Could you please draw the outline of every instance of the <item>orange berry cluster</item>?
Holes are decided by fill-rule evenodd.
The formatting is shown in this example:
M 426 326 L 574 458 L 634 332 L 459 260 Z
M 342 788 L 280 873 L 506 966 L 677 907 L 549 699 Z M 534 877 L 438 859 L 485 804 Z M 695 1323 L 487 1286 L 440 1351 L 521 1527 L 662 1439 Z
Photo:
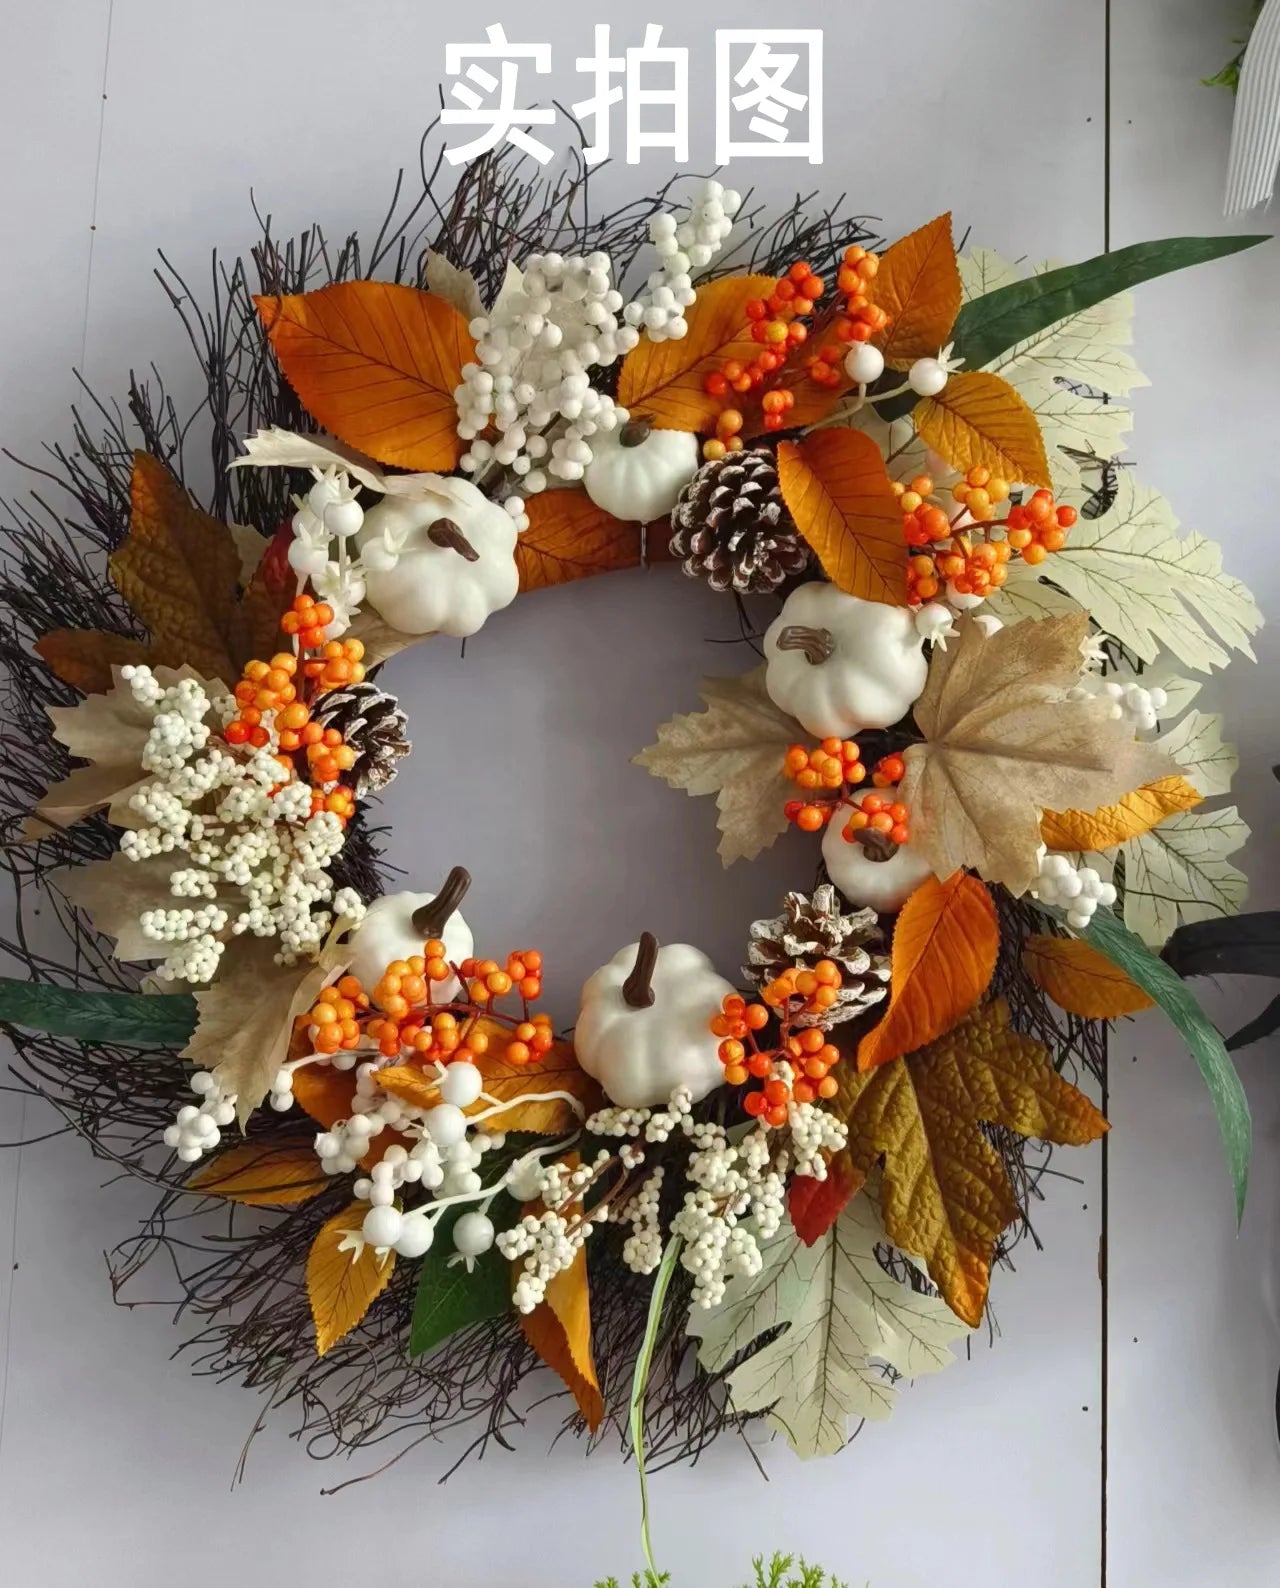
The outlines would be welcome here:
M 989 522 L 994 518 L 996 507 L 1009 499 L 1011 489 L 1008 481 L 994 474 L 984 466 L 974 466 L 968 470 L 962 480 L 953 487 L 952 493 L 953 499 L 967 510 L 971 518 L 979 522 Z
M 900 845 L 907 843 L 910 837 L 907 806 L 878 793 L 869 791 L 854 803 L 842 832 L 843 838 L 848 842 L 857 842 L 859 833 L 868 829 Z
M 905 775 L 906 768 L 904 758 L 898 754 L 889 754 L 878 761 L 873 769 L 872 782 L 875 788 L 884 788 L 897 785 Z
M 284 633 L 296 638 L 301 650 L 316 650 L 325 643 L 327 626 L 335 620 L 332 606 L 324 602 L 317 603 L 313 597 L 305 593 L 296 596 L 290 609 L 285 612 L 281 620 L 281 627 Z
M 887 328 L 890 318 L 886 311 L 869 301 L 868 289 L 878 272 L 880 263 L 879 256 L 858 245 L 846 249 L 837 277 L 837 289 L 843 300 L 832 327 L 833 342 L 820 349 L 808 363 L 807 374 L 820 386 L 833 387 L 841 384 L 843 356 L 850 344 L 869 341 Z
M 356 977 L 344 976 L 336 984 L 325 988 L 303 1020 L 310 1028 L 312 1042 L 319 1053 L 331 1054 L 343 1049 L 352 1050 L 359 1046 L 361 1035 L 360 1017 L 369 1010 L 370 1000 Z
M 517 987 L 526 1001 L 541 991 L 541 955 L 533 949 L 509 956 L 505 973 L 494 961 L 466 959 L 455 970 L 468 984 L 469 1003 L 446 1004 L 432 999 L 432 986 L 451 980 L 456 975 L 442 940 L 426 940 L 422 954 L 390 963 L 371 994 L 350 974 L 324 990 L 300 1021 L 319 1054 L 332 1054 L 376 1042 L 380 1055 L 391 1060 L 405 1054 L 421 1064 L 471 1062 L 490 1050 L 492 1035 L 477 1024 L 482 1009 L 489 1015 L 491 1001 Z M 510 1027 L 502 1057 L 516 1065 L 536 1063 L 555 1043 L 550 1015 L 526 1010 L 520 1017 L 493 1015 Z
M 1040 488 L 1023 504 L 1010 509 L 1007 521 L 1007 540 L 1009 545 L 1020 552 L 1023 561 L 1034 566 L 1042 563 L 1049 553 L 1060 550 L 1066 542 L 1068 530 L 1077 522 L 1077 510 L 1067 505 L 1057 506 L 1052 493 Z
M 937 573 L 951 582 L 958 594 L 985 596 L 1006 582 L 1008 565 L 1014 549 L 1005 541 L 981 541 L 973 546 L 967 537 L 957 537 L 951 549 L 934 558 Z
M 796 982 L 812 983 L 807 998 L 825 989 L 829 995 L 826 1006 L 834 1003 L 841 980 L 839 968 L 831 961 L 822 961 L 811 971 L 788 971 L 765 991 L 765 1003 L 749 1002 L 738 993 L 725 996 L 721 1013 L 711 1020 L 711 1031 L 721 1038 L 718 1051 L 727 1085 L 739 1086 L 758 1081 L 742 1098 L 743 1110 L 774 1128 L 787 1124 L 789 1102 L 806 1103 L 836 1095 L 837 1083 L 829 1073 L 841 1055 L 817 1026 L 784 1036 L 777 1047 L 761 1047 L 756 1036 L 771 1022 L 770 994 L 773 990 L 774 1013 L 797 995 Z M 782 1060 L 790 1065 L 795 1077 L 790 1083 L 774 1072 Z M 787 991 L 781 986 L 785 978 L 792 978 Z
M 926 500 L 934 492 L 934 482 L 929 475 L 918 475 L 908 485 L 895 481 L 890 484 L 902 510 L 904 539 L 909 546 L 918 547 L 946 539 L 951 534 L 951 522 L 945 510 Z
M 866 780 L 867 770 L 860 758 L 860 747 L 853 741 L 831 737 L 823 740 L 813 750 L 797 743 L 789 748 L 783 762 L 784 775 L 806 791 L 828 790 L 839 791 L 847 785 L 856 785 Z M 788 801 L 784 808 L 785 816 L 803 831 L 816 832 L 828 822 L 837 806 L 839 800 L 819 801 Z

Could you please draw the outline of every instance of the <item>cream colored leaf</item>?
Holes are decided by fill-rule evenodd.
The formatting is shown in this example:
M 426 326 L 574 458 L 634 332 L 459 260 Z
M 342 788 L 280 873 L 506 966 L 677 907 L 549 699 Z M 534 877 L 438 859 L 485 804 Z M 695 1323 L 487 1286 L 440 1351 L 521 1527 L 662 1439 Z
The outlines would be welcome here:
M 1169 773 L 1169 759 L 1155 747 L 1134 742 L 1099 699 L 1069 700 L 1063 697 L 1080 676 L 1082 642 L 1089 631 L 1086 613 L 1007 626 L 988 637 L 972 619 L 961 621 L 959 637 L 943 653 L 935 649 L 925 689 L 913 712 L 926 741 L 905 751 L 907 770 L 899 795 L 912 812 L 912 839 L 940 878 L 963 866 L 1020 894 L 1036 879 L 1041 810 L 1095 809 Z
M 963 299 L 967 302 L 1011 284 L 1019 278 L 1019 268 L 992 249 L 976 248 L 958 259 Z
M 800 724 L 775 706 L 764 689 L 764 667 L 736 679 L 703 679 L 700 692 L 707 705 L 706 711 L 678 715 L 658 728 L 658 741 L 632 759 L 671 786 L 693 795 L 717 794 L 718 824 L 722 835 L 719 850 L 724 866 L 739 858 L 752 859 L 772 844 L 787 827 L 784 809 L 790 787 L 781 771 L 787 746 L 806 737 Z
M 1166 703 L 1160 712 L 1161 722 L 1170 724 L 1183 713 L 1200 693 L 1203 687 L 1203 681 L 1172 674 L 1164 667 L 1158 666 L 1142 677 L 1143 684 L 1159 685 L 1166 691 Z
M 851 1199 L 831 1228 L 811 1246 L 805 1246 L 789 1226 L 764 1246 L 764 1268 L 754 1278 L 731 1280 L 723 1304 L 709 1314 L 694 1308 L 688 1331 L 700 1340 L 698 1359 L 709 1371 L 719 1371 L 767 1331 L 783 1326 L 783 1333 L 748 1357 L 728 1378 L 732 1409 L 742 1413 L 768 1410 L 770 1423 L 781 1431 L 802 1458 L 838 1452 L 848 1440 L 850 1418 L 885 1419 L 893 1410 L 897 1389 L 885 1367 L 908 1379 L 941 1370 L 953 1360 L 950 1345 L 970 1332 L 939 1297 L 917 1293 L 885 1272 L 876 1257 L 876 1244 L 886 1239 L 875 1201 L 865 1191 Z
M 58 874 L 58 883 L 70 902 L 88 915 L 96 931 L 115 940 L 114 957 L 124 962 L 164 959 L 166 948 L 144 935 L 138 919 L 144 910 L 173 907 L 169 880 L 175 864 L 173 855 L 162 855 L 134 862 L 118 851 L 107 860 L 91 862 Z
M 1044 441 L 1054 489 L 1061 499 L 1070 500 L 1069 493 L 1096 489 L 1097 474 L 1086 471 L 1064 448 L 1105 459 L 1124 452 L 1132 425 L 1132 412 L 1123 402 L 1107 401 L 1090 390 L 1064 385 L 1034 370 L 1011 383 L 1018 390 L 1039 425 Z
M 1235 747 L 1222 739 L 1223 719 L 1221 715 L 1191 710 L 1167 732 L 1154 742 L 1173 758 L 1188 781 L 1206 798 L 1229 792 L 1239 761 Z
M 195 1065 L 213 1072 L 224 1093 L 236 1095 L 237 1117 L 242 1124 L 265 1097 L 278 1070 L 288 1054 L 295 1016 L 309 1008 L 322 988 L 343 965 L 338 951 L 326 952 L 319 961 L 290 966 L 276 965 L 274 958 L 276 948 L 273 940 L 239 937 L 230 944 L 222 957 L 217 980 L 196 992 L 198 1019 L 196 1029 L 182 1056 Z
M 429 249 L 426 254 L 424 270 L 424 282 L 429 291 L 444 298 L 469 321 L 485 313 L 477 282 L 470 270 L 460 268 L 435 251 Z
M 1233 649 L 1252 657 L 1250 639 L 1263 622 L 1255 600 L 1241 581 L 1222 571 L 1220 547 L 1194 532 L 1178 535 L 1178 523 L 1164 498 L 1136 482 L 1127 471 L 1120 479 L 1118 497 L 1112 511 L 1093 521 L 1082 519 L 1072 528 L 1065 546 L 1042 565 L 1043 573 L 1087 608 L 1100 627 L 1145 661 L 1153 661 L 1162 648 L 1200 672 L 1225 663 Z
M 1007 566 L 1008 577 L 1004 586 L 991 592 L 983 609 L 1007 624 L 1029 618 L 1034 619 L 1065 616 L 1083 611 L 1081 604 L 1071 596 L 1039 578 L 1035 570 L 1020 559 L 1014 559 Z
M 1246 842 L 1250 830 L 1233 806 L 1212 812 L 1190 811 L 1173 816 L 1121 848 L 1125 866 L 1124 923 L 1152 947 L 1160 947 L 1180 923 L 1198 921 L 1238 912 L 1245 900 L 1248 888 L 1246 875 L 1226 859 Z

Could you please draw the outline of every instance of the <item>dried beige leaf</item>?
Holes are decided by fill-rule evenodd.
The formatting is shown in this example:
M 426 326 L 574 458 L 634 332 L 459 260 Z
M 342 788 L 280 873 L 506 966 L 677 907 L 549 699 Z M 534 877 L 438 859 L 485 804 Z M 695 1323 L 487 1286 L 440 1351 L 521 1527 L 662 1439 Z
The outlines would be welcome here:
M 717 794 L 718 824 L 722 837 L 718 850 L 726 867 L 737 858 L 752 859 L 770 846 L 787 827 L 784 809 L 791 788 L 781 772 L 786 748 L 807 736 L 798 722 L 775 706 L 764 688 L 764 667 L 736 679 L 703 679 L 700 692 L 707 705 L 706 711 L 678 715 L 658 728 L 658 741 L 633 758 L 634 762 L 689 795 Z
M 913 713 L 926 742 L 908 748 L 900 798 L 912 809 L 912 840 L 942 878 L 963 866 L 1020 894 L 1036 879 L 1041 810 L 1096 809 L 1174 771 L 1168 757 L 1155 746 L 1138 744 L 1098 698 L 1070 700 L 1065 696 L 1081 675 L 1081 645 L 1089 630 L 1088 614 L 1082 613 L 1007 626 L 988 637 L 971 618 L 961 622 L 959 638 L 943 652 L 935 650 L 925 689 Z
M 143 910 L 172 907 L 170 879 L 175 863 L 173 855 L 162 855 L 134 862 L 118 851 L 108 859 L 78 866 L 57 875 L 60 888 L 71 903 L 88 915 L 96 931 L 115 940 L 114 958 L 125 962 L 164 959 L 165 948 L 143 934 L 139 919 Z
M 237 1096 L 237 1117 L 242 1125 L 270 1090 L 272 1079 L 287 1056 L 295 1017 L 309 1008 L 322 988 L 343 965 L 342 952 L 328 949 L 317 962 L 290 966 L 275 964 L 275 941 L 243 937 L 235 939 L 225 951 L 216 981 L 196 992 L 199 1023 L 182 1056 L 197 1066 L 213 1072 L 224 1092 Z
M 427 250 L 423 278 L 429 291 L 445 299 L 469 321 L 484 314 L 484 308 L 477 283 L 470 270 L 459 268 L 435 250 Z

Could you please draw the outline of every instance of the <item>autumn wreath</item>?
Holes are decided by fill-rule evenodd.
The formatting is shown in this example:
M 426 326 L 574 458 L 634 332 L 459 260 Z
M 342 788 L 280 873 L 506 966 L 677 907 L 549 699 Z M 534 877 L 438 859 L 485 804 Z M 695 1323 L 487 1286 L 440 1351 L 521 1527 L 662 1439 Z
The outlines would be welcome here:
M 1176 239 L 1026 274 L 983 250 L 958 259 L 946 215 L 886 248 L 840 211 L 770 223 L 715 181 L 673 211 L 660 196 L 586 226 L 578 179 L 529 185 L 505 156 L 472 165 L 428 230 L 390 221 L 374 254 L 264 236 L 250 267 L 215 265 L 212 310 L 172 284 L 205 373 L 214 476 L 202 506 L 188 487 L 191 435 L 161 391 L 133 385 L 126 419 L 103 403 L 49 465 L 71 506 L 37 492 L 6 528 L 8 843 L 27 978 L 3 985 L 20 1077 L 105 1155 L 161 1188 L 156 1214 L 115 1253 L 120 1284 L 160 1250 L 173 1256 L 198 1363 L 296 1405 L 320 1453 L 480 1417 L 481 1439 L 506 1437 L 523 1377 L 541 1361 L 565 1380 L 578 1429 L 617 1428 L 641 1457 L 691 1455 L 720 1429 L 765 1415 L 803 1455 L 840 1450 L 859 1420 L 887 1416 L 898 1380 L 938 1369 L 985 1313 L 992 1265 L 1021 1230 L 1046 1143 L 1085 1144 L 1107 1125 L 1074 1078 L 1104 1068 L 1106 1021 L 1161 1004 L 1208 1078 L 1240 1199 L 1248 1157 L 1248 1114 L 1222 1042 L 1156 951 L 1177 923 L 1236 908 L 1245 885 L 1228 858 L 1246 831 L 1221 796 L 1235 761 L 1191 679 L 1245 651 L 1260 620 L 1250 595 L 1127 467 L 1130 285 L 1255 241 Z M 586 982 L 571 1035 L 540 1011 L 542 953 L 476 946 L 464 917 L 467 876 L 445 857 L 410 891 L 381 895 L 366 809 L 410 748 L 412 717 L 387 690 L 382 663 L 427 633 L 464 637 L 539 586 L 665 558 L 738 602 L 760 663 L 702 684 L 706 709 L 666 722 L 638 763 L 689 794 L 717 796 L 724 862 L 752 859 L 791 823 L 811 834 L 821 879 L 748 928 L 740 970 L 618 923 L 624 945 Z M 207 1245 L 172 1223 L 199 1200 L 233 1213 Z M 51 902 L 66 932 L 52 947 L 31 932 L 37 903 Z M 646 249 L 647 281 L 631 298 L 621 287 Z

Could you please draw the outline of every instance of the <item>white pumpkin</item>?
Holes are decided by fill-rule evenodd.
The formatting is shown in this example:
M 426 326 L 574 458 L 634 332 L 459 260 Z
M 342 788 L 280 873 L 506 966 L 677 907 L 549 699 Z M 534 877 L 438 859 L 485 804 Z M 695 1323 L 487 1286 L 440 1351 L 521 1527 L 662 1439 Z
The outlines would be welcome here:
M 366 600 L 389 624 L 406 633 L 466 637 L 477 632 L 490 614 L 509 605 L 517 593 L 519 578 L 514 555 L 517 533 L 513 517 L 467 480 L 451 479 L 451 501 L 437 495 L 420 498 L 386 496 L 365 514 L 359 540 L 360 547 L 399 548 L 393 566 L 383 567 L 384 557 L 368 559 L 377 564 L 366 570 Z
M 471 880 L 463 868 L 455 866 L 438 895 L 428 892 L 400 892 L 376 899 L 349 940 L 351 959 L 348 972 L 358 978 L 368 993 L 378 984 L 390 963 L 421 955 L 425 940 L 436 938 L 444 943 L 447 959 L 454 964 L 472 956 L 474 947 L 472 932 L 457 907 Z M 460 990 L 456 976 L 445 981 L 430 983 L 433 1000 L 448 1001 Z
M 623 949 L 586 981 L 573 1040 L 581 1068 L 598 1080 L 613 1104 L 633 1108 L 665 1106 L 677 1085 L 688 1085 L 695 1103 L 723 1083 L 723 1066 L 718 1055 L 719 1040 L 710 1029 L 710 1021 L 721 1012 L 723 999 L 736 989 L 716 972 L 706 954 L 687 944 L 658 945 L 649 933 Z
M 701 461 L 698 438 L 689 432 L 653 428 L 646 418 L 634 418 L 610 432 L 597 431 L 590 442 L 593 457 L 585 470 L 583 482 L 591 501 L 624 522 L 650 523 L 669 517 L 681 491 L 697 470 Z
M 863 842 L 846 840 L 843 835 L 844 822 L 838 814 L 828 824 L 824 833 L 822 851 L 827 872 L 849 905 L 860 908 L 871 908 L 881 915 L 896 912 L 916 888 L 934 873 L 918 848 L 909 842 L 895 847 L 888 859 L 879 859 Z M 897 788 L 875 790 L 891 803 L 897 798 Z
M 904 717 L 923 690 L 929 668 L 911 608 L 865 601 L 823 581 L 804 583 L 790 595 L 765 635 L 766 689 L 773 702 L 817 737 L 847 737 L 861 729 L 890 727 Z

